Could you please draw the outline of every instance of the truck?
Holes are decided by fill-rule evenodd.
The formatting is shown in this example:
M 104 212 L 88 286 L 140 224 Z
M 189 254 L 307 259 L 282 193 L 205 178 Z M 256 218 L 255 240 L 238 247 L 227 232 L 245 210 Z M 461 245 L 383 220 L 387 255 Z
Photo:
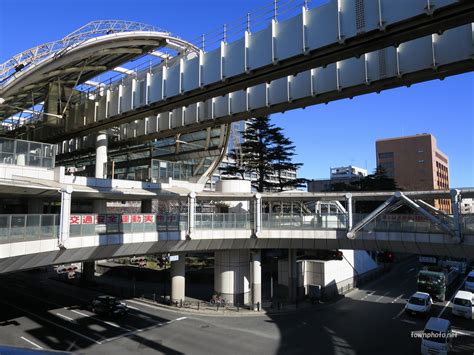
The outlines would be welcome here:
M 446 298 L 446 294 L 450 287 L 454 285 L 459 275 L 459 271 L 457 267 L 451 266 L 444 267 L 432 266 L 419 271 L 417 282 L 417 287 L 418 291 L 428 293 L 434 300 L 444 302 Z

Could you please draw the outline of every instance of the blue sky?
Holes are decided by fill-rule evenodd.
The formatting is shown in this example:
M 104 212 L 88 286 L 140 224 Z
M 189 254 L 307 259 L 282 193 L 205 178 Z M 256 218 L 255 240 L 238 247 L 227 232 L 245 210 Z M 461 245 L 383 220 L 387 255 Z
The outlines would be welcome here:
M 354 98 L 311 107 L 304 110 L 296 110 L 272 116 L 275 123 L 284 128 L 286 134 L 295 142 L 297 155 L 296 160 L 305 164 L 299 171 L 300 176 L 308 178 L 328 178 L 330 166 L 351 164 L 367 168 L 372 171 L 375 167 L 375 139 L 422 133 L 433 133 L 437 139 L 439 148 L 449 156 L 451 187 L 474 187 L 474 73 L 447 78 L 443 81 L 434 81 Z M 42 43 L 59 39 L 92 20 L 113 19 L 129 20 L 147 23 L 167 30 L 185 39 L 192 40 L 204 33 L 208 33 L 261 7 L 271 4 L 271 0 L 175 0 L 171 1 L 153 0 L 83 0 L 79 1 L 55 0 L 0 0 L 0 62 L 4 62 L 17 53 Z

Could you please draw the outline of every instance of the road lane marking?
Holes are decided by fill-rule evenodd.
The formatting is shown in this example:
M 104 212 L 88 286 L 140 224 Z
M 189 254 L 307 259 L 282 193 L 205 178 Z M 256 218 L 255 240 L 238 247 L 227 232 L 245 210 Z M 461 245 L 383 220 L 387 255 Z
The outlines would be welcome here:
M 137 333 L 147 331 L 156 328 L 171 324 L 175 322 L 180 321 L 187 319 L 187 317 L 179 317 L 179 318 L 165 322 L 166 323 L 160 323 L 144 328 L 137 329 L 114 337 L 108 338 L 102 341 L 102 343 L 107 343 L 121 338 L 126 337 L 133 335 Z
M 74 319 L 67 316 L 63 315 L 59 313 L 57 313 L 55 314 L 69 321 L 74 321 Z
M 4 300 L 0 299 L 0 303 L 2 303 L 14 308 L 39 319 L 45 322 L 53 325 L 67 331 L 72 333 L 78 336 L 88 340 L 94 343 L 99 345 L 103 343 L 92 338 L 66 327 L 47 319 L 39 315 L 22 308 Z
M 411 320 L 407 320 L 405 319 L 400 321 L 411 324 L 416 324 L 416 322 Z
M 403 297 L 404 294 L 402 294 L 400 295 L 391 302 L 391 303 L 395 303 L 396 302 L 402 297 Z
M 474 334 L 473 332 L 465 331 L 464 331 L 453 329 L 452 331 L 457 334 L 463 335 L 466 336 L 473 336 Z
M 464 284 L 467 278 L 467 275 L 461 283 L 460 286 L 456 289 L 451 298 L 446 304 L 440 312 L 437 317 L 440 318 L 441 316 L 445 311 L 450 304 L 451 302 L 454 298 L 456 294 L 461 288 Z
M 363 300 L 364 300 L 368 297 L 374 294 L 376 292 L 374 291 L 371 292 L 362 298 L 360 299 Z
M 161 325 L 166 325 L 171 324 L 177 321 L 181 321 L 182 320 L 187 319 L 187 317 L 181 317 L 171 320 L 168 321 L 164 323 L 159 324 Z
M 79 311 L 70 309 L 70 311 L 85 317 L 91 317 L 91 315 L 88 315 Z
M 375 302 L 378 302 L 380 300 L 390 292 L 388 291 L 382 295 L 375 300 Z
M 394 321 L 396 319 L 404 312 L 405 308 L 403 307 L 397 315 L 392 318 Z
M 132 306 L 131 306 L 127 304 L 127 307 L 131 309 L 140 311 L 140 309 L 136 307 Z
M 116 328 L 124 329 L 122 327 L 117 324 L 113 323 L 114 322 L 104 321 L 104 323 L 105 323 Z
M 412 268 L 410 269 L 406 272 L 407 274 L 415 270 L 415 268 Z
M 42 347 L 30 340 L 22 336 L 20 338 L 34 346 L 38 349 L 43 350 L 43 347 Z
M 119 328 L 128 331 L 133 331 L 137 329 L 138 328 L 133 328 L 133 329 L 126 327 L 121 326 L 115 323 L 102 320 L 87 314 L 80 312 L 76 310 L 70 310 L 70 311 L 80 315 L 86 317 L 93 319 L 99 322 L 105 323 L 116 328 Z

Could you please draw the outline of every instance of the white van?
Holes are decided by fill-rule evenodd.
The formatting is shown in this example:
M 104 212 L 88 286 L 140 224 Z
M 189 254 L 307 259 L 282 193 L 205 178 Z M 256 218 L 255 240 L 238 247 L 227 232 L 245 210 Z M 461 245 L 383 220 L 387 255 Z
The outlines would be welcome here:
M 424 329 L 423 334 L 421 345 L 421 355 L 432 355 L 434 354 L 447 355 L 452 347 L 453 334 L 451 329 L 451 325 L 449 321 L 441 318 L 431 317 L 426 324 Z
M 464 317 L 468 319 L 472 319 L 474 310 L 473 304 L 474 302 L 473 297 L 473 293 L 468 291 L 464 291 L 460 290 L 456 294 L 453 301 L 452 312 L 455 316 L 456 315 Z
M 466 291 L 474 292 L 474 271 L 471 271 L 467 276 L 465 283 L 464 288 Z

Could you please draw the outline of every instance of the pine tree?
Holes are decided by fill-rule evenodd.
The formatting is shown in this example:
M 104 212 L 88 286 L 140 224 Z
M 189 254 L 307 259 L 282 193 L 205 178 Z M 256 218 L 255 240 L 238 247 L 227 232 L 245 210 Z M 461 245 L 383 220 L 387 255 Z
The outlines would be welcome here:
M 233 175 L 240 174 L 243 179 L 245 174 L 254 174 L 257 176 L 256 180 L 252 180 L 252 185 L 258 192 L 279 190 L 281 191 L 287 188 L 293 188 L 301 185 L 303 179 L 297 179 L 293 181 L 283 181 L 282 172 L 286 170 L 295 170 L 303 164 L 291 163 L 291 158 L 295 155 L 294 150 L 295 148 L 291 140 L 283 136 L 282 129 L 271 124 L 268 116 L 253 119 L 247 125 L 245 131 L 241 132 L 243 141 L 239 155 L 235 150 L 230 152 L 229 157 L 235 161 L 235 165 L 227 167 L 222 169 L 223 173 Z M 278 176 L 278 183 L 271 182 L 270 177 L 275 174 Z
M 306 179 L 301 179 L 283 180 L 282 172 L 295 171 L 304 164 L 300 163 L 293 163 L 292 160 L 295 154 L 295 147 L 290 139 L 284 136 L 280 127 L 275 127 L 273 133 L 273 137 L 275 145 L 274 152 L 274 162 L 273 166 L 278 179 L 277 189 L 280 191 L 287 189 L 291 189 L 302 186 Z

